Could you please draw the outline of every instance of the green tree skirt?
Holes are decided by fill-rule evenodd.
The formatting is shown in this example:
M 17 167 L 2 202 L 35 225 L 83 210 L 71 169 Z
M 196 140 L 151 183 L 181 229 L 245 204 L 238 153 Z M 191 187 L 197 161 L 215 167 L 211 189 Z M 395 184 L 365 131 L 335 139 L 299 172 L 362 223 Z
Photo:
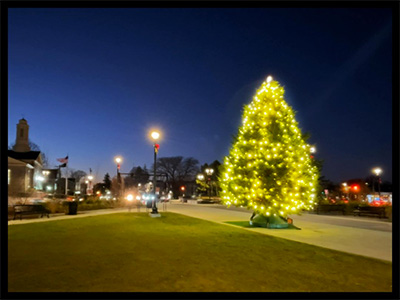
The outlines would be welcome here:
M 298 228 L 293 226 L 293 224 L 289 224 L 285 219 L 278 216 L 271 216 L 267 217 L 262 215 L 257 215 L 251 220 L 250 221 L 250 225 L 254 226 L 255 227 L 262 227 L 272 229 L 281 229 Z

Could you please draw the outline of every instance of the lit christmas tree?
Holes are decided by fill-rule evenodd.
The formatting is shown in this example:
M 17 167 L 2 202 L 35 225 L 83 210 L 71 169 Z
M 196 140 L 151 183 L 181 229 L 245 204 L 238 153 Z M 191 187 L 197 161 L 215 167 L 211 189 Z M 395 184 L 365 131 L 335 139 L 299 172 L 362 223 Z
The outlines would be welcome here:
M 239 130 L 229 154 L 224 160 L 220 181 L 222 192 L 222 200 L 224 204 L 247 207 L 266 219 L 267 223 L 274 219 L 287 220 L 287 215 L 299 213 L 303 209 L 311 209 L 317 197 L 319 172 L 313 161 L 312 151 L 316 149 L 306 143 L 306 139 L 302 134 L 295 119 L 295 114 L 291 107 L 284 100 L 284 89 L 270 75 L 258 90 L 251 103 L 244 107 L 243 118 L 243 124 Z

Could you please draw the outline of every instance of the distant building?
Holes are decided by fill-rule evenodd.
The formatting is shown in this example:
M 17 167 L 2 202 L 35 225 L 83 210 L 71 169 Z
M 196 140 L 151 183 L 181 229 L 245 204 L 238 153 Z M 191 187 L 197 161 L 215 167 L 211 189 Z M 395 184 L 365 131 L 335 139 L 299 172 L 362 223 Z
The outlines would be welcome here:
M 75 191 L 76 183 L 76 179 L 74 178 L 68 178 L 68 183 L 67 181 L 66 183 L 66 178 L 64 177 L 57 179 L 57 187 L 56 192 L 57 194 L 66 195 L 74 195 Z M 65 187 L 66 189 L 66 184 L 67 182 L 67 192 L 66 194 Z
M 42 160 L 40 151 L 31 151 L 29 144 L 29 139 L 28 135 L 29 131 L 29 126 L 25 119 L 21 119 L 17 125 L 16 141 L 13 150 L 8 150 L 8 172 L 9 190 L 15 191 L 15 190 L 23 192 L 30 188 L 34 188 L 40 190 L 42 189 L 42 183 L 43 179 L 42 172 Z
M 17 125 L 16 140 L 12 150 L 8 150 L 8 187 L 9 195 L 14 196 L 24 193 L 31 189 L 42 190 L 44 185 L 42 185 L 44 178 L 42 172 L 42 159 L 40 151 L 31 151 L 29 144 L 29 125 L 25 119 L 21 119 Z
M 43 169 L 43 171 L 42 171 L 44 179 L 45 179 L 43 183 L 43 190 L 47 192 L 45 193 L 53 194 L 57 193 L 58 187 L 57 182 L 60 177 L 60 169 L 58 168 L 56 169 Z
M 9 154 L 8 159 L 8 187 L 9 193 L 14 194 L 18 192 L 24 192 L 33 186 L 33 173 L 34 167 L 28 163 L 12 158 Z

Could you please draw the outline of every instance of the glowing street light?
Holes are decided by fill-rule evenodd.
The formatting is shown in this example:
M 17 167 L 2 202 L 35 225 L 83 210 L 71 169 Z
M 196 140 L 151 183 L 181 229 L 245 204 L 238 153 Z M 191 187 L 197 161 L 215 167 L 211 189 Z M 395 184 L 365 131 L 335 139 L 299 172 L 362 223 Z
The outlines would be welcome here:
M 153 201 L 152 210 L 151 214 L 156 215 L 158 215 L 158 212 L 156 204 L 156 182 L 157 184 L 156 177 L 156 163 L 157 155 L 159 148 L 159 144 L 156 143 L 156 142 L 160 137 L 160 133 L 157 131 L 152 131 L 150 135 L 151 135 L 151 137 L 154 142 L 153 149 L 154 147 L 154 159 L 153 178 L 153 191 L 154 197 Z
M 208 177 L 209 191 L 209 200 L 211 200 L 211 177 L 214 172 L 215 171 L 211 168 L 206 168 L 205 171 Z
M 382 171 L 380 168 L 375 168 L 374 170 L 373 168 L 373 172 L 377 175 L 375 176 L 379 176 L 380 173 L 381 175 Z
M 88 187 L 87 193 L 90 195 L 92 194 L 92 190 L 91 185 L 92 187 L 92 181 L 94 177 L 90 174 L 87 178 L 88 178 L 88 184 L 89 182 Z
M 197 178 L 200 180 L 204 180 L 204 175 L 200 173 L 200 174 L 197 175 Z
M 380 198 L 380 188 L 381 178 L 379 176 L 382 172 L 382 168 L 381 170 L 379 167 L 375 168 L 371 171 L 376 174 L 378 182 L 378 188 L 379 200 Z M 373 193 L 374 191 L 374 183 L 373 185 Z
M 206 168 L 205 171 L 208 176 L 211 176 L 213 174 L 214 170 L 211 168 Z
M 121 179 L 120 170 L 119 172 L 122 160 L 122 157 L 121 156 L 117 156 L 116 158 L 115 156 L 115 161 L 117 165 L 117 176 L 118 189 L 117 191 L 119 197 L 120 195 Z
M 156 131 L 152 131 L 154 132 L 151 132 L 151 136 L 154 141 L 158 140 L 160 136 L 160 133 Z
M 349 198 L 349 187 L 348 187 L 346 182 L 342 183 L 342 184 L 344 188 L 344 190 L 347 194 L 347 198 Z
M 118 164 L 120 164 L 122 162 L 122 158 L 119 156 L 115 158 L 115 162 Z

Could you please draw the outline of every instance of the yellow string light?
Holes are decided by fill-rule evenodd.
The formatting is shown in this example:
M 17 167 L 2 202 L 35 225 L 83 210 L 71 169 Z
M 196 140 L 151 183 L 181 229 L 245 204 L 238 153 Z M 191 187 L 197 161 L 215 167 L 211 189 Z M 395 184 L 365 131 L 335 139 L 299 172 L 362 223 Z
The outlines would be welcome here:
M 268 80 L 261 85 L 251 103 L 245 107 L 243 114 L 243 125 L 239 128 L 237 138 L 230 151 L 229 155 L 225 157 L 221 176 L 222 200 L 227 205 L 248 206 L 260 213 L 280 215 L 286 217 L 288 213 L 297 213 L 302 209 L 311 209 L 315 199 L 315 191 L 318 184 L 318 171 L 310 158 L 310 147 L 302 137 L 296 121 L 294 111 L 284 100 L 284 89 L 269 76 Z

